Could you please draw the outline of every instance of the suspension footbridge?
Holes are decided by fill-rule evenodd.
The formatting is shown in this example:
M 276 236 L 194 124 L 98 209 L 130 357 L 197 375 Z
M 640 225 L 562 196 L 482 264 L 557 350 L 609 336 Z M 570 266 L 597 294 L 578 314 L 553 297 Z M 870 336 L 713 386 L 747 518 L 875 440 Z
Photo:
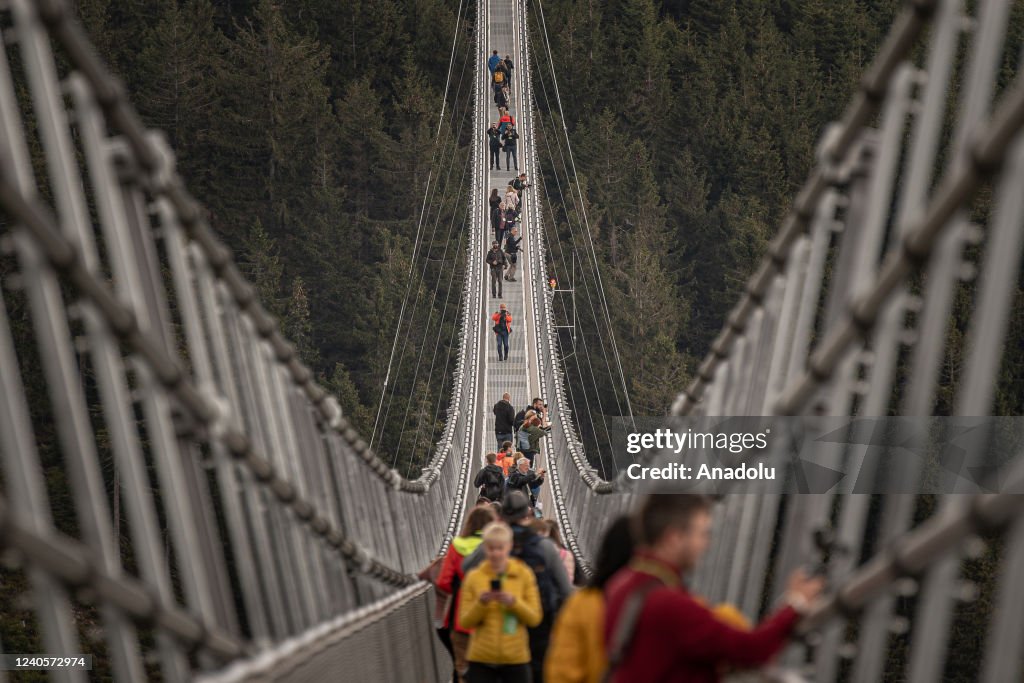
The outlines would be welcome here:
M 448 680 L 453 664 L 432 630 L 433 589 L 416 574 L 446 550 L 477 494 L 471 484 L 494 437 L 491 406 L 507 391 L 518 408 L 537 395 L 548 400 L 553 429 L 543 442 L 543 511 L 558 521 L 566 543 L 587 571 L 607 522 L 632 508 L 636 497 L 622 477 L 603 478 L 583 447 L 579 401 L 566 382 L 567 347 L 548 276 L 555 258 L 550 199 L 540 186 L 523 191 L 521 275 L 492 298 L 484 259 L 491 242 L 487 195 L 514 178 L 508 170 L 490 170 L 483 132 L 493 114 L 487 58 L 492 49 L 514 58 L 511 110 L 521 132 L 518 165 L 533 181 L 544 174 L 537 139 L 543 135 L 575 167 L 567 129 L 542 124 L 535 85 L 551 109 L 562 105 L 541 1 L 479 0 L 475 9 L 470 215 L 456 367 L 441 438 L 418 477 L 399 474 L 355 429 L 282 334 L 175 170 L 175 156 L 158 131 L 147 129 L 63 0 L 6 0 L 0 7 L 0 241 L 5 277 L 0 293 L 0 536 L 6 566 L 25 578 L 25 601 L 41 648 L 49 653 L 105 652 L 115 681 Z M 1024 218 L 1024 76 L 1000 83 L 1003 55 L 1015 45 L 1006 33 L 1009 0 L 910 0 L 902 9 L 841 119 L 824 131 L 812 170 L 709 354 L 671 408 L 673 415 L 931 416 L 943 378 L 954 298 L 971 297 L 960 377 L 952 391 L 955 416 L 989 415 L 1014 321 Z M 717 503 L 715 544 L 694 578 L 693 590 L 713 601 L 728 599 L 754 618 L 781 589 L 781 577 L 814 551 L 815 531 L 828 525 L 844 550 L 828 559 L 829 592 L 801 621 L 801 635 L 777 665 L 792 681 L 881 680 L 898 652 L 900 681 L 942 681 L 967 604 L 984 591 L 994 606 L 983 614 L 971 657 L 979 681 L 1002 683 L 1024 676 L 1024 500 L 1018 494 L 980 489 L 929 498 L 901 494 L 874 496 L 841 487 L 821 495 L 727 494 Z M 506 303 L 516 326 L 508 361 L 496 362 L 489 320 L 498 303 Z M 67 500 L 53 500 L 41 464 L 43 449 L 60 451 L 68 482 Z M 114 461 L 126 520 L 115 526 L 100 453 Z M 593 251 L 581 189 L 570 185 L 560 200 L 578 207 L 581 259 Z M 57 529 L 53 512 L 58 505 L 74 507 L 77 529 Z M 1004 492 L 1024 489 L 1020 462 L 1006 472 Z M 51 670 L 54 681 L 85 681 L 88 672 Z M 982 581 L 971 572 L 979 557 L 993 568 Z M 45 390 L 45 408 L 30 399 L 29 388 Z M 609 368 L 620 352 L 608 339 Z

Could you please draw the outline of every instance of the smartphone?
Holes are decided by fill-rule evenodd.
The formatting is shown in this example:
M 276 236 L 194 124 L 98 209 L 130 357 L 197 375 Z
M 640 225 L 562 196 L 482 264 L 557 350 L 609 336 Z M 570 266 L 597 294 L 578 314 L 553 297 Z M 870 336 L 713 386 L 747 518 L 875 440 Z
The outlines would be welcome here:
M 500 592 L 501 588 L 501 583 L 500 579 L 492 579 L 490 583 L 490 588 L 492 592 Z

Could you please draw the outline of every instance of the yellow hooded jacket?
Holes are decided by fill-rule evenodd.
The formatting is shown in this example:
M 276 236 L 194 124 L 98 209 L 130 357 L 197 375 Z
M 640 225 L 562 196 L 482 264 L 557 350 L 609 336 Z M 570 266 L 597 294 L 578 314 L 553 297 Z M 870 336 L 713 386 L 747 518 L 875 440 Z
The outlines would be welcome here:
M 464 628 L 472 629 L 467 656 L 467 661 L 498 665 L 527 663 L 531 660 L 527 628 L 538 625 L 542 618 L 542 610 L 535 576 L 528 566 L 516 558 L 510 558 L 507 569 L 501 580 L 502 590 L 513 595 L 516 601 L 508 607 L 496 601 L 486 603 L 480 602 L 480 595 L 490 590 L 492 580 L 498 578 L 489 562 L 485 561 L 467 574 L 462 585 L 459 609 L 459 622 Z M 514 629 L 511 633 L 507 633 L 506 614 Z

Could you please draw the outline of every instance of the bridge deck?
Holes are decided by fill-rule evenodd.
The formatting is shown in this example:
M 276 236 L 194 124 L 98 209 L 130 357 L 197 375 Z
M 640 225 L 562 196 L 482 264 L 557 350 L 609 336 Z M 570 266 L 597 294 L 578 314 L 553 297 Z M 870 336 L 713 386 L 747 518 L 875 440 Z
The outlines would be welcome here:
M 519 410 L 538 394 L 537 359 L 532 344 L 534 337 L 531 296 L 527 256 L 522 250 L 518 257 L 516 282 L 503 281 L 502 298 L 491 297 L 489 275 L 485 280 L 486 295 L 481 320 L 486 332 L 480 357 L 481 397 L 477 425 L 474 473 L 480 468 L 483 454 L 495 449 L 493 406 L 506 391 L 511 395 L 512 404 Z M 485 62 L 494 49 L 502 56 L 511 55 L 514 65 L 511 93 L 510 112 L 515 119 L 521 135 L 518 146 L 518 169 L 526 171 L 526 156 L 532 153 L 532 143 L 522 129 L 521 117 L 528 114 L 519 98 L 523 90 L 523 46 L 520 39 L 521 28 L 515 2 L 507 0 L 488 0 L 486 23 L 489 34 L 480 49 L 478 58 Z M 503 302 L 512 316 L 513 331 L 509 341 L 509 355 L 506 361 L 499 362 L 490 316 L 497 311 Z M 495 187 L 502 194 L 519 172 L 507 170 L 505 155 L 501 152 L 501 170 L 487 170 L 484 184 L 475 190 L 485 193 L 480 199 L 487 207 L 487 197 Z M 481 94 L 481 106 L 485 107 L 488 124 L 499 119 L 489 83 Z M 484 231 L 485 238 L 481 240 L 483 251 L 489 249 L 494 237 L 488 220 L 475 228 Z M 527 225 L 525 212 L 519 229 L 525 245 L 539 226 Z M 524 195 L 524 201 L 531 201 L 532 195 L 528 190 Z M 471 503 L 476 494 L 471 490 Z

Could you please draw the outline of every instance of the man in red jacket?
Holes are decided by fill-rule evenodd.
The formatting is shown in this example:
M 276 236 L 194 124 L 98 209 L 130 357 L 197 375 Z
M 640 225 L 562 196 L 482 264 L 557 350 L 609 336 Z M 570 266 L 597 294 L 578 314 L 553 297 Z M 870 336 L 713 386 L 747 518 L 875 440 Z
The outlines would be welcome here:
M 710 609 L 688 592 L 682 581 L 682 573 L 692 570 L 709 545 L 712 501 L 703 495 L 648 495 L 635 520 L 635 532 L 641 545 L 629 565 L 614 576 L 606 586 L 607 614 L 605 625 L 605 643 L 613 671 L 612 681 L 635 683 L 713 683 L 719 680 L 721 670 L 728 666 L 752 667 L 765 663 L 782 648 L 802 612 L 821 591 L 824 580 L 808 577 L 799 570 L 790 577 L 784 606 L 751 631 L 737 629 L 716 618 Z

